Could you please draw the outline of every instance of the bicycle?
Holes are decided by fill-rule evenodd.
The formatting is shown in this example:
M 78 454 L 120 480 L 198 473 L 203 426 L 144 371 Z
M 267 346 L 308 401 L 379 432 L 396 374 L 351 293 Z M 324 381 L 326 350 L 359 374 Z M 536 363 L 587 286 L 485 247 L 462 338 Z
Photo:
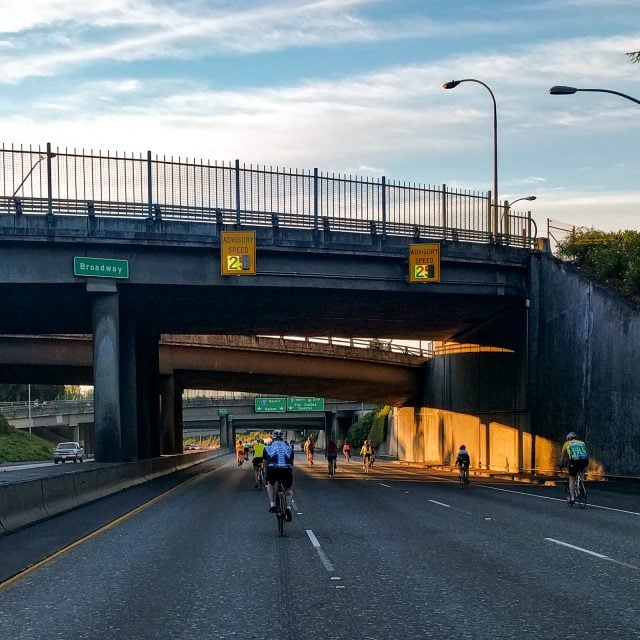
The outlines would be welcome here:
M 256 473 L 256 487 L 260 492 L 265 484 L 265 475 L 264 464 L 262 463 L 257 466 Z
M 335 474 L 337 465 L 336 462 L 336 458 L 329 458 L 328 461 L 328 475 L 332 478 Z
M 460 465 L 459 470 L 459 486 L 464 489 L 468 488 L 470 483 L 469 476 L 469 468 L 465 465 Z
M 579 471 L 575 478 L 574 490 L 575 500 L 581 509 L 585 509 L 587 504 L 587 491 L 585 481 L 585 471 Z M 568 478 L 565 488 L 565 498 L 568 506 L 572 506 L 569 485 L 569 480 Z
M 286 521 L 286 509 L 287 505 L 286 500 L 286 492 L 282 483 L 279 479 L 275 484 L 276 512 L 279 536 L 284 536 L 284 524 Z

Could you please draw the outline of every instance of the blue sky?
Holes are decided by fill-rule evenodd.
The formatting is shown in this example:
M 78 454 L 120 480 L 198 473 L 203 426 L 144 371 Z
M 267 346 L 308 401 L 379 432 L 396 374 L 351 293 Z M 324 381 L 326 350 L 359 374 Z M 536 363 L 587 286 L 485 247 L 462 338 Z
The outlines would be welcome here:
M 491 96 L 482 86 L 468 82 L 446 92 L 440 84 L 451 79 L 477 78 L 491 87 L 498 103 L 499 199 L 536 195 L 538 200 L 527 204 L 543 232 L 548 219 L 603 229 L 640 228 L 640 105 L 602 92 L 550 97 L 547 89 L 557 84 L 616 90 L 640 98 L 640 65 L 630 63 L 624 52 L 640 49 L 640 6 L 637 0 L 176 0 L 164 2 L 144 0 L 0 0 L 0 142 L 29 146 L 49 142 L 61 147 L 168 155 L 321 170 L 483 190 L 493 188 L 493 137 Z

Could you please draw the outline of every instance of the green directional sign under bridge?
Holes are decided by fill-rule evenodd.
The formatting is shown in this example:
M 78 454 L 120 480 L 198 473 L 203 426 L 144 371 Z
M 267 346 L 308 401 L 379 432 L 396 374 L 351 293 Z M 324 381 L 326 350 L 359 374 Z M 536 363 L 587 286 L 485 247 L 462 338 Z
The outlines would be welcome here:
M 129 269 L 127 260 L 90 257 L 74 257 L 74 276 L 85 276 L 109 278 L 129 278 Z
M 287 400 L 287 411 L 324 411 L 324 398 L 308 397 L 289 397 Z

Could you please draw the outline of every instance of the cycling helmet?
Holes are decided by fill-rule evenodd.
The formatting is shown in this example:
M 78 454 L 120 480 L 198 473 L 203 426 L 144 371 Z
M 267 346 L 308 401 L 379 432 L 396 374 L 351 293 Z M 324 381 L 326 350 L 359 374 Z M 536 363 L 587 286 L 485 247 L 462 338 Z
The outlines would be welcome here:
M 570 440 L 576 438 L 576 434 L 572 431 L 566 435 L 566 440 Z
M 281 439 L 283 438 L 283 434 L 282 430 L 278 429 L 276 429 L 272 431 L 271 435 L 272 439 Z
M 466 448 L 467 447 L 463 444 L 461 444 L 460 447 L 461 450 L 465 450 Z

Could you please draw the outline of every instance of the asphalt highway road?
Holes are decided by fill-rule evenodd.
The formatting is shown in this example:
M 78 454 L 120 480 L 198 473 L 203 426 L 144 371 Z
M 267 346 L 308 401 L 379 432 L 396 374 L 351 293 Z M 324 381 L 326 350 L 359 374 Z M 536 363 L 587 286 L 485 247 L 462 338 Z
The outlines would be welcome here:
M 590 503 L 584 511 L 566 506 L 560 488 L 475 479 L 468 490 L 461 489 L 450 475 L 427 475 L 423 469 L 378 461 L 367 477 L 358 462 L 339 463 L 337 477 L 329 479 L 322 459 L 313 467 L 297 459 L 294 520 L 280 539 L 264 493 L 254 489 L 250 466 L 238 468 L 231 454 L 191 470 L 114 496 L 0 539 L 0 626 L 2 637 L 13 640 L 100 639 L 168 640 L 241 639 L 307 640 L 316 639 L 373 640 L 394 639 L 640 639 L 637 619 L 640 608 L 640 501 L 636 495 L 590 486 Z M 72 543 L 71 547 L 57 555 L 54 551 Z

